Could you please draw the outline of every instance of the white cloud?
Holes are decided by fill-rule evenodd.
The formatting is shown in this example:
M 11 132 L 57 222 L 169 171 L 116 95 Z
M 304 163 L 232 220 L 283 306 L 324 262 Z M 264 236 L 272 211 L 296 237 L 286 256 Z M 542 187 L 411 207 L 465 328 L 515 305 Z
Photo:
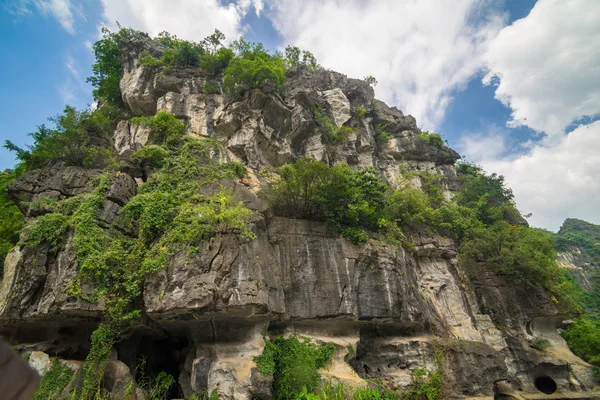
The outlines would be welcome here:
M 35 0 L 34 3 L 40 12 L 45 15 L 51 14 L 61 25 L 65 30 L 71 34 L 75 34 L 73 7 L 70 0 Z
M 504 175 L 508 186 L 513 189 L 518 207 L 523 213 L 534 213 L 529 222 L 533 225 L 556 231 L 567 217 L 574 217 L 600 224 L 600 178 L 600 120 L 587 125 L 581 125 L 567 135 L 563 135 L 552 141 L 545 141 L 535 146 L 525 155 L 499 158 L 492 153 L 476 160 L 489 172 L 494 172 Z
M 18 17 L 23 16 L 31 15 L 33 13 L 29 10 L 28 5 L 31 0 L 17 0 L 9 1 L 11 0 L 4 2 L 3 6 L 4 10 L 10 14 Z
M 485 0 L 462 0 L 450 1 L 428 0 L 340 0 L 323 2 L 319 0 L 271 0 L 267 13 L 286 44 L 296 45 L 314 53 L 320 63 L 326 67 L 345 73 L 352 77 L 362 78 L 367 75 L 374 75 L 379 81 L 376 91 L 379 98 L 413 115 L 424 129 L 435 129 L 443 119 L 445 110 L 452 97 L 452 92 L 463 87 L 482 66 L 481 56 L 488 42 L 504 24 L 504 15 Z
M 490 71 L 484 79 L 484 83 L 498 83 L 495 96 L 512 110 L 512 119 L 508 126 L 525 125 L 535 130 L 554 135 L 561 134 L 573 120 L 585 115 L 594 115 L 600 112 L 600 22 L 600 0 L 539 0 L 526 18 L 515 21 L 511 26 L 504 28 L 492 42 L 485 57 Z
M 69 54 L 65 63 L 65 66 L 69 71 L 73 77 L 73 78 L 77 80 L 81 80 L 81 75 L 79 71 L 75 61 L 73 57 Z
M 459 140 L 457 148 L 461 155 L 465 156 L 467 160 L 478 163 L 483 160 L 494 159 L 502 155 L 508 150 L 507 141 L 508 134 L 507 129 L 492 124 L 484 127 L 482 132 L 466 132 Z
M 81 5 L 73 5 L 70 0 L 7 0 L 4 5 L 4 9 L 9 13 L 17 17 L 30 16 L 32 15 L 31 7 L 34 6 L 42 15 L 46 16 L 50 15 L 54 17 L 66 31 L 71 34 L 75 34 L 75 14 L 80 18 L 84 20 L 83 9 Z
M 245 14 L 253 7 L 258 14 L 262 9 L 262 0 L 241 0 L 236 4 L 232 3 L 225 5 L 218 0 L 172 0 L 168 1 L 158 0 L 102 0 L 104 11 L 104 22 L 109 26 L 113 26 L 117 21 L 124 27 L 129 27 L 147 32 L 153 37 L 162 31 L 166 31 L 184 39 L 198 41 L 213 33 L 215 29 L 221 30 L 227 38 L 232 40 L 242 35 L 243 31 L 241 21 Z

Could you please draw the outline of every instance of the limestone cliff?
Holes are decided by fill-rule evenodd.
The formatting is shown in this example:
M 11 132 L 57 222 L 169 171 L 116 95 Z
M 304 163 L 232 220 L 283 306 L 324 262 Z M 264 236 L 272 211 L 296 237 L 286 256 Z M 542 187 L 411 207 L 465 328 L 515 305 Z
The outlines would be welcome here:
M 222 161 L 241 161 L 249 170 L 249 178 L 221 181 L 253 213 L 251 228 L 257 239 L 245 239 L 233 234 L 220 234 L 191 253 L 187 247 L 168 261 L 168 267 L 145 277 L 141 308 L 144 316 L 115 347 L 103 384 L 118 398 L 123 397 L 139 356 L 145 356 L 151 371 L 165 370 L 178 380 L 172 397 L 189 396 L 198 389 L 217 390 L 224 399 L 270 398 L 269 377 L 261 376 L 252 359 L 263 351 L 265 333 L 295 333 L 337 346 L 333 362 L 321 375 L 361 386 L 369 378 L 379 379 L 391 388 L 410 387 L 415 369 L 433 369 L 437 350 L 442 349 L 447 397 L 488 397 L 507 398 L 594 398 L 596 384 L 590 366 L 572 354 L 555 329 L 565 317 L 543 289 L 519 289 L 491 270 L 469 271 L 460 263 L 455 243 L 449 238 L 415 233 L 412 247 L 376 241 L 355 245 L 319 222 L 273 216 L 258 194 L 266 184 L 262 171 L 306 156 L 331 164 L 346 163 L 355 169 L 375 167 L 390 184 L 403 180 L 403 171 L 433 171 L 445 176 L 444 196 L 449 199 L 459 186 L 454 163 L 460 156 L 449 148 L 422 141 L 415 119 L 375 99 L 373 89 L 365 82 L 325 69 L 298 69 L 287 76 L 285 91 L 274 94 L 255 89 L 238 98 L 203 91 L 210 78 L 198 69 L 178 69 L 166 75 L 138 62 L 143 50 L 157 57 L 164 51 L 161 44 L 141 35 L 122 44 L 121 61 L 124 71 L 120 86 L 124 103 L 132 116 L 151 116 L 164 109 L 184 121 L 189 136 L 216 138 L 225 150 L 216 156 Z M 45 242 L 34 248 L 16 246 L 6 258 L 0 296 L 1 333 L 8 341 L 28 351 L 42 352 L 72 361 L 73 368 L 79 371 L 90 347 L 89 337 L 102 318 L 104 303 L 90 301 L 69 291 L 79 267 L 70 233 L 56 252 Z M 47 213 L 39 199 L 65 199 L 93 190 L 93 180 L 102 171 L 62 165 L 26 172 L 8 190 L 28 219 Z M 98 219 L 108 227 L 152 172 L 137 165 L 130 156 L 149 141 L 148 131 L 124 118 L 117 124 L 112 141 L 121 171 L 114 174 Z M 313 113 L 316 104 L 325 104 L 335 125 L 353 128 L 344 144 L 325 144 Z M 384 143 L 375 140 L 375 128 L 384 124 L 392 139 Z M 536 339 L 546 339 L 553 345 L 542 352 L 529 345 Z M 365 106 L 366 117 L 357 119 L 352 110 Z M 558 397 L 542 397 L 554 385 Z M 421 178 L 412 176 L 412 185 L 419 187 Z M 33 353 L 35 360 L 44 355 Z

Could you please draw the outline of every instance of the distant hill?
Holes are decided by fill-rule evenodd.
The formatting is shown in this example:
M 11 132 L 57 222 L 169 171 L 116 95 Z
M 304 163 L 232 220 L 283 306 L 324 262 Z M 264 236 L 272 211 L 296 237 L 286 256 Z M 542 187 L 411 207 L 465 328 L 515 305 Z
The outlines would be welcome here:
M 579 219 L 567 218 L 564 222 L 557 234 L 555 235 L 557 248 L 559 252 L 571 252 L 575 250 L 581 252 L 581 261 L 591 264 L 595 266 L 600 266 L 600 225 L 596 225 Z

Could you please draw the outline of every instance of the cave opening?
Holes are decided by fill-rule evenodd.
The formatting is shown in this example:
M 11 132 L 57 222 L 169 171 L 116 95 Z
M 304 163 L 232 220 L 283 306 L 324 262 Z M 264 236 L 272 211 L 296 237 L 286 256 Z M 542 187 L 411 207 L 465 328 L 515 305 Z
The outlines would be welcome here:
M 169 336 L 169 337 L 156 340 L 149 338 L 142 339 L 137 350 L 136 358 L 137 362 L 137 366 L 135 374 L 135 378 L 138 384 L 144 381 L 153 385 L 160 373 L 164 372 L 170 375 L 174 378 L 175 382 L 170 388 L 166 398 L 183 398 L 184 394 L 178 382 L 178 379 L 181 373 L 189 347 L 188 339 L 184 336 Z
M 546 394 L 553 394 L 557 389 L 557 385 L 556 383 L 551 377 L 547 376 L 540 376 L 535 379 L 534 384 L 536 388 L 537 389 L 542 392 Z

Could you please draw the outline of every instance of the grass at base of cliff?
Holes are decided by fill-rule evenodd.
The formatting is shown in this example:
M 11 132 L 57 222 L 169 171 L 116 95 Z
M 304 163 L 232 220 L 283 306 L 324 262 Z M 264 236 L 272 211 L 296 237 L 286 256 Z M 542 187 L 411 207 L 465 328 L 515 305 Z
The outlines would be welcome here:
M 321 378 L 317 370 L 324 367 L 331 361 L 334 351 L 334 345 L 330 343 L 321 346 L 310 342 L 307 338 L 300 340 L 299 336 L 293 335 L 288 338 L 278 337 L 272 340 L 266 341 L 263 354 L 254 358 L 259 370 L 263 375 L 273 375 L 273 395 L 275 399 L 288 399 L 293 398 L 304 390 L 311 393 L 318 388 Z
M 70 368 L 60 363 L 57 359 L 52 363 L 52 367 L 41 379 L 39 388 L 35 394 L 32 400 L 40 400 L 57 399 L 73 377 L 74 372 Z

